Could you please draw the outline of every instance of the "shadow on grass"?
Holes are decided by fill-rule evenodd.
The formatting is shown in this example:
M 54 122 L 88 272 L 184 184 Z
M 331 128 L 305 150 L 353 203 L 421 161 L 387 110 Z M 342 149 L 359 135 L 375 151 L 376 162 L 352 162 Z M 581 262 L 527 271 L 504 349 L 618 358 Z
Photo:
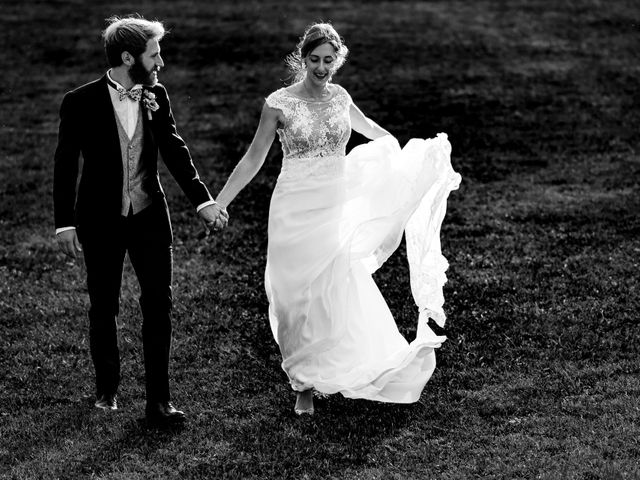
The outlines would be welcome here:
M 315 400 L 316 412 L 314 416 L 296 416 L 293 411 L 293 394 L 289 391 L 274 395 L 268 408 L 244 416 L 238 411 L 236 416 L 229 412 L 232 406 L 214 414 L 210 419 L 209 434 L 217 439 L 210 444 L 209 458 L 205 461 L 195 461 L 183 471 L 185 478 L 301 478 L 310 472 L 320 472 L 327 477 L 341 478 L 341 472 L 371 464 L 374 458 L 380 458 L 380 451 L 392 453 L 394 440 L 402 437 L 405 429 L 410 423 L 418 421 L 425 422 L 423 416 L 424 408 L 421 404 L 407 405 L 390 405 L 359 400 L 350 400 L 338 395 Z M 269 404 L 263 400 L 257 400 L 258 405 Z M 252 477 L 259 471 L 261 477 Z
M 5 455 L 0 456 L 0 464 L 11 469 L 16 478 L 48 478 L 49 475 L 56 478 L 85 478 L 86 475 L 99 474 L 104 471 L 110 472 L 124 456 L 146 458 L 165 448 L 178 436 L 182 435 L 186 430 L 181 427 L 160 429 L 148 426 L 144 417 L 133 418 L 121 410 L 117 412 L 104 412 L 94 407 L 92 398 L 85 398 L 79 400 L 65 399 L 44 399 L 47 405 L 46 414 L 39 407 L 37 417 L 31 418 L 30 422 L 39 424 L 39 428 L 11 432 L 9 437 L 11 449 L 2 451 Z

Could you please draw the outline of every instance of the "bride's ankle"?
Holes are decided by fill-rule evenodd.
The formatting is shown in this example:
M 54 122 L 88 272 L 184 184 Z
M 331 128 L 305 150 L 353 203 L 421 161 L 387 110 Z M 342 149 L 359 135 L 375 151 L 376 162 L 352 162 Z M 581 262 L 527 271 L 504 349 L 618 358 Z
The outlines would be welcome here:
M 311 390 L 301 391 L 296 392 L 296 401 L 294 409 L 298 415 L 307 414 L 314 414 L 313 395 L 313 391 Z
M 313 391 L 311 390 L 307 390 L 303 391 L 297 391 L 296 394 L 296 402 L 299 403 L 313 404 Z

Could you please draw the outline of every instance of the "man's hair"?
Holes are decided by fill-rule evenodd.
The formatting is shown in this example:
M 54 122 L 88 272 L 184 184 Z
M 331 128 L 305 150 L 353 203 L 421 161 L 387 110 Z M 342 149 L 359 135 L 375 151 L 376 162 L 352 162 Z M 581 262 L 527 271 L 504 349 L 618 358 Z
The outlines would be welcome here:
M 150 39 L 156 39 L 159 41 L 165 34 L 165 29 L 162 23 L 158 21 L 150 21 L 145 19 L 140 16 L 134 16 L 122 18 L 115 16 L 106 19 L 108 25 L 102 34 L 107 61 L 111 67 L 116 67 L 122 64 L 122 54 L 125 50 L 137 59 L 146 49 L 147 43 Z

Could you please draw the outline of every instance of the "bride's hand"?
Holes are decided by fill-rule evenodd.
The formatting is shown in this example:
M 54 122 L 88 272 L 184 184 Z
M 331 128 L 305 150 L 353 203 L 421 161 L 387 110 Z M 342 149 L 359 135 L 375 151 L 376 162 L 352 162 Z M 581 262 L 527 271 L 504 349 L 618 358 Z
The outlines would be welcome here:
M 208 231 L 215 231 L 223 229 L 227 225 L 229 217 L 228 211 L 217 202 L 202 209 L 199 213 Z
M 227 213 L 226 209 L 222 209 L 219 213 L 214 222 L 214 230 L 220 230 L 226 227 L 228 223 L 229 217 L 228 213 Z
M 226 209 L 227 208 L 221 207 L 218 213 L 217 219 L 218 218 L 222 220 L 223 220 L 225 225 L 227 224 L 229 219 L 229 215 Z

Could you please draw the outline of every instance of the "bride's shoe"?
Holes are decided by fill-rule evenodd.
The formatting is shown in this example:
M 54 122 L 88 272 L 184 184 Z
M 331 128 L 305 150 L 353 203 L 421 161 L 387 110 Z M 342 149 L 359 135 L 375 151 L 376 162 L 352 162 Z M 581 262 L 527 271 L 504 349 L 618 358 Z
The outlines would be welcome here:
M 294 408 L 294 412 L 298 415 L 313 415 L 314 413 L 313 397 L 312 390 L 307 390 L 303 392 L 296 392 L 296 403 Z

